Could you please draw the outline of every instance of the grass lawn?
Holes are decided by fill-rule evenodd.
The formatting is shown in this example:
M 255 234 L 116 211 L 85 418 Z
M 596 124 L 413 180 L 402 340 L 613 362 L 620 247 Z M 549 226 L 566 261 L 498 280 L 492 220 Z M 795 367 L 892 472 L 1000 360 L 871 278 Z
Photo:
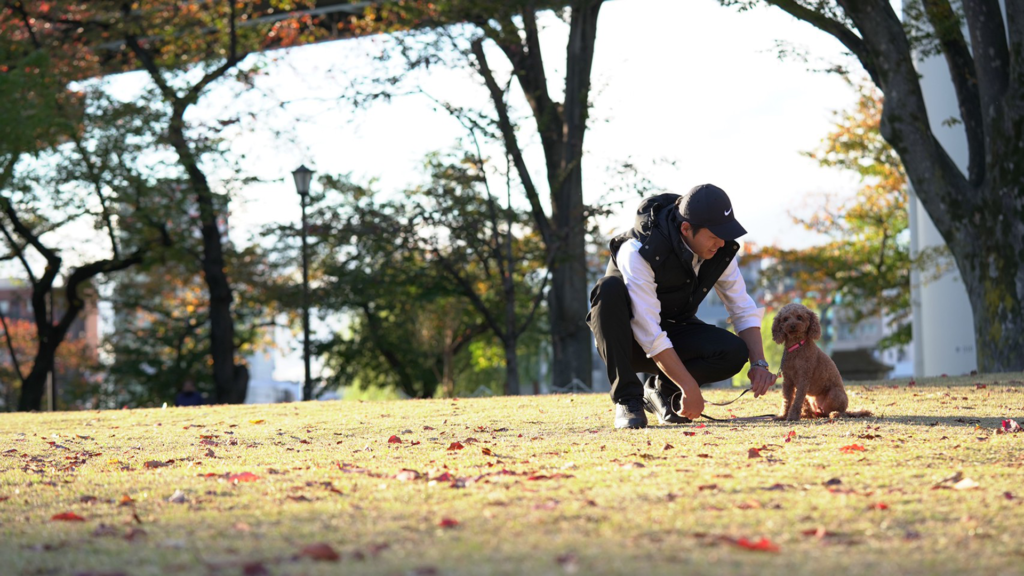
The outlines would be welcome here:
M 612 404 L 606 395 L 374 402 L 353 401 L 43 414 L 5 414 L 0 417 L 0 575 L 151 574 L 297 575 L 302 574 L 715 574 L 845 574 L 999 575 L 1024 574 L 1024 433 L 997 433 L 1004 418 L 1024 422 L 1024 374 L 849 385 L 852 409 L 871 409 L 877 417 L 856 420 L 783 422 L 710 422 L 622 431 L 612 429 Z M 729 407 L 737 417 L 778 411 L 782 396 L 776 390 L 758 401 L 747 396 Z M 731 400 L 735 390 L 707 391 L 709 400 Z M 730 409 L 709 407 L 707 413 L 727 418 Z

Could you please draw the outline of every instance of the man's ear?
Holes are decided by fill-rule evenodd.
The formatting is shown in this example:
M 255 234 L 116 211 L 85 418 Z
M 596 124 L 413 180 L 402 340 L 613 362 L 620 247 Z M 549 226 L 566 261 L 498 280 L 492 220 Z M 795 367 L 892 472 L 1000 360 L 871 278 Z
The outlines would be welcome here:
M 692 225 L 688 222 L 684 221 L 681 225 L 681 229 L 680 230 L 682 235 L 689 240 L 692 240 L 692 234 L 693 230 Z

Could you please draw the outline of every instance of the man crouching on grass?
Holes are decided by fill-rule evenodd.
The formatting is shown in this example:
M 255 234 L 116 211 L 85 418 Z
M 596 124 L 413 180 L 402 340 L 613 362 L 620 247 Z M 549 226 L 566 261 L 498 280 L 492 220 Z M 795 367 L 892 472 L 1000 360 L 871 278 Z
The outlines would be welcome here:
M 740 245 L 734 240 L 747 232 L 737 221 L 730 200 L 724 191 L 710 183 L 694 187 L 686 195 L 663 194 L 643 199 L 637 211 L 634 229 L 611 240 L 611 258 L 605 275 L 591 291 L 591 309 L 586 319 L 596 338 L 597 349 L 607 366 L 611 387 L 611 396 L 616 406 L 614 424 L 616 428 L 645 428 L 648 422 L 645 409 L 656 415 L 660 423 L 684 423 L 701 416 L 705 404 L 699 386 L 733 377 L 749 359 L 752 367 L 748 374 L 755 397 L 763 395 L 776 381 L 764 357 L 760 328 L 763 313 L 748 294 L 735 257 Z M 723 302 L 738 335 L 703 322 L 696 317 L 699 305 L 713 287 Z M 642 385 L 636 372 L 655 374 Z M 670 404 L 679 389 L 682 403 Z

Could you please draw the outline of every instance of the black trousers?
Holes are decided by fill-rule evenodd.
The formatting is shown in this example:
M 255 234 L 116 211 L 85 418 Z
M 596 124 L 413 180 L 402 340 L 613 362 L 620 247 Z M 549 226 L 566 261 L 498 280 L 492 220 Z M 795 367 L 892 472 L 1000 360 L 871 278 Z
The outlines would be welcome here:
M 595 336 L 597 349 L 607 367 L 612 399 L 617 402 L 626 398 L 643 396 L 643 385 L 635 373 L 640 372 L 661 375 L 661 381 L 675 388 L 634 339 L 630 323 L 632 314 L 630 300 L 624 281 L 618 276 L 604 276 L 591 291 L 591 308 L 586 320 Z M 741 370 L 749 358 L 748 347 L 743 340 L 731 332 L 702 322 L 694 318 L 687 322 L 665 327 L 669 339 L 687 370 L 701 386 L 730 378 Z

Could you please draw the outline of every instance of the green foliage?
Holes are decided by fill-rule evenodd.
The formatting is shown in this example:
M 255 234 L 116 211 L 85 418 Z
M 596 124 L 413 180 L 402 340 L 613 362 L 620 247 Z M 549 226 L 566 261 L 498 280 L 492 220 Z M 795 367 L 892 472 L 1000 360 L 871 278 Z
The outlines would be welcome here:
M 857 87 L 858 101 L 854 110 L 836 114 L 835 130 L 827 136 L 818 150 L 806 154 L 824 167 L 850 171 L 858 175 L 864 185 L 853 198 L 844 201 L 831 198 L 808 218 L 794 217 L 794 222 L 830 238 L 823 244 L 800 250 L 788 250 L 771 247 L 762 248 L 757 255 L 769 259 L 772 264 L 764 270 L 760 281 L 772 300 L 785 303 L 795 298 L 807 298 L 825 308 L 837 303 L 845 304 L 853 322 L 882 314 L 888 315 L 893 332 L 880 345 L 884 347 L 905 344 L 910 341 L 910 275 L 912 264 L 909 244 L 907 179 L 897 155 L 882 138 L 879 129 L 883 97 L 874 89 L 863 84 Z

